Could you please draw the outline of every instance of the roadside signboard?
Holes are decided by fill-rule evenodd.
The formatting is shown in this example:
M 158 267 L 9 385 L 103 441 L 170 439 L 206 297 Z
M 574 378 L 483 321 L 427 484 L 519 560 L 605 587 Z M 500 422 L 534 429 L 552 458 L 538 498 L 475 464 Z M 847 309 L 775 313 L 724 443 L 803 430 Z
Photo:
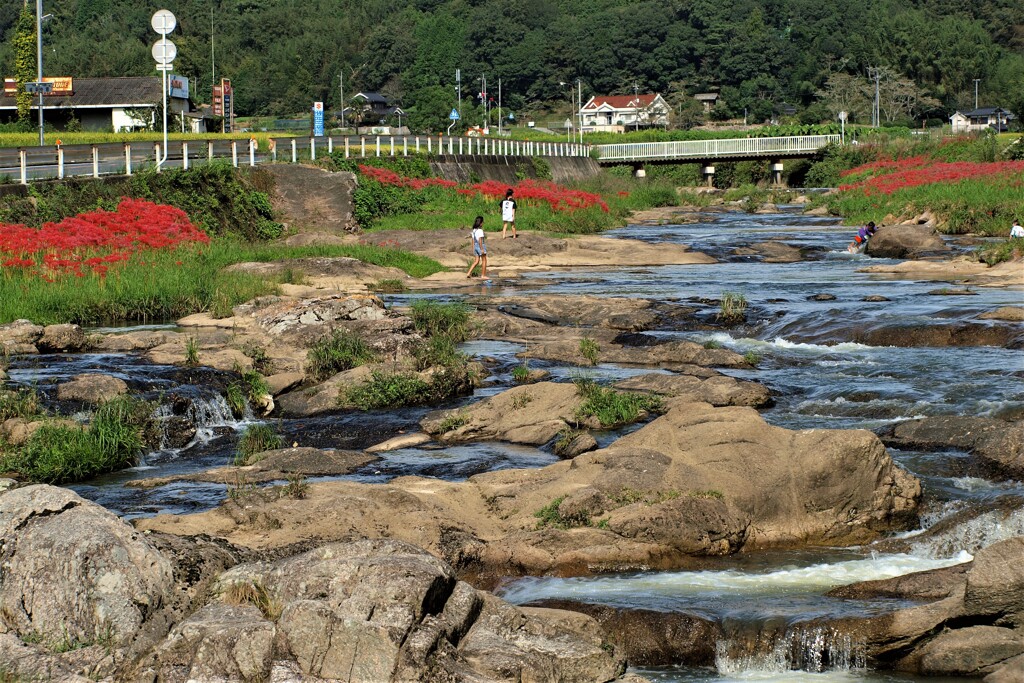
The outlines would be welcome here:
M 222 79 L 221 83 L 221 87 L 223 95 L 223 133 L 229 133 L 233 132 L 233 121 L 234 117 L 233 104 L 233 90 L 230 79 Z
M 324 136 L 325 132 L 324 123 L 324 104 L 321 100 L 313 103 L 313 135 L 316 137 Z
M 173 98 L 189 99 L 189 78 L 171 73 L 168 77 L 169 96 Z
M 45 94 L 51 93 L 53 89 L 53 84 L 45 82 L 27 82 L 24 84 L 26 93 L 36 94 L 40 93 Z
M 224 111 L 223 104 L 223 87 L 220 85 L 213 85 L 213 91 L 212 100 L 213 114 L 216 116 L 223 116 Z

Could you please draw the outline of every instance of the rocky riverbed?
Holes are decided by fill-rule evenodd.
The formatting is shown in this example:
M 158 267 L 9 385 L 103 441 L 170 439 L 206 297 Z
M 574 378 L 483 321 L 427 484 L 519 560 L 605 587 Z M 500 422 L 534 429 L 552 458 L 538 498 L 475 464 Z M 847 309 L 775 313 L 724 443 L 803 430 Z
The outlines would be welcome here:
M 50 415 L 11 417 L 0 428 L 9 444 L 25 444 L 42 424 L 77 425 L 106 400 L 126 394 L 146 398 L 158 406 L 142 466 L 65 489 L 5 482 L 0 498 L 4 572 L 0 579 L 0 660 L 19 678 L 140 680 L 561 681 L 641 680 L 626 667 L 668 680 L 695 680 L 702 665 L 728 671 L 840 671 L 881 668 L 933 675 L 991 675 L 993 681 L 1014 680 L 1023 654 L 1018 539 L 999 541 L 993 522 L 1013 536 L 1024 508 L 1018 501 L 986 508 L 992 497 L 1018 494 L 1024 390 L 1010 348 L 1020 344 L 1019 291 L 988 288 L 954 303 L 928 293 L 936 284 L 878 279 L 856 272 L 870 261 L 840 253 L 848 236 L 827 220 L 766 211 L 757 217 L 723 213 L 626 229 L 622 237 L 559 240 L 533 235 L 494 243 L 496 282 L 484 286 L 454 272 L 410 283 L 411 293 L 375 297 L 364 286 L 396 273 L 345 259 L 314 259 L 241 268 L 297 268 L 305 283 L 237 308 L 231 319 L 196 316 L 155 328 L 86 330 L 21 322 L 0 327 L 0 343 L 12 355 L 7 388 L 34 387 Z M 716 612 L 711 588 L 679 603 L 669 593 L 610 602 L 596 586 L 630 586 L 631 578 L 769 584 L 795 564 L 827 578 L 807 589 L 800 580 L 766 600 L 763 616 Z M 432 333 L 418 327 L 409 305 L 424 299 L 465 301 L 471 313 L 459 372 L 423 360 Z M 444 390 L 422 405 L 360 413 L 350 398 L 377 375 L 398 373 Z M 374 360 L 327 375 L 315 374 L 307 351 L 318 340 L 341 330 L 366 342 Z M 462 267 L 462 237 L 416 233 L 381 237 Z M 243 464 L 229 464 L 240 433 L 263 422 L 275 426 L 282 443 Z M 966 512 L 951 524 L 955 547 L 931 557 L 909 533 Z M 238 412 L 225 399 L 250 372 L 265 378 L 264 388 Z M 883 561 L 841 574 L 842 563 L 861 562 L 861 548 L 878 548 Z M 741 311 L 721 307 L 726 292 L 744 293 Z M 974 274 L 977 284 L 1017 282 Z M 913 570 L 946 567 L 912 580 Z M 899 277 L 900 265 L 874 263 Z

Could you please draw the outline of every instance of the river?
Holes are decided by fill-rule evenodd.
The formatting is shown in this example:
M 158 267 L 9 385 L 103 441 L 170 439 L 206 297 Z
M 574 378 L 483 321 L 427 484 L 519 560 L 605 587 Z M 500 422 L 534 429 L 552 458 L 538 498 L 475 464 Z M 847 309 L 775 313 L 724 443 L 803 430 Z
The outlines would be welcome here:
M 852 231 L 830 219 L 806 217 L 785 208 L 776 214 L 708 213 L 700 222 L 683 225 L 631 226 L 610 234 L 649 241 L 682 243 L 721 259 L 720 264 L 539 273 L 499 283 L 480 291 L 528 296 L 532 293 L 639 297 L 677 301 L 716 299 L 726 292 L 742 293 L 748 302 L 747 324 L 728 333 L 673 329 L 651 331 L 657 336 L 717 344 L 744 354 L 750 350 L 762 358 L 755 369 L 728 371 L 732 375 L 764 383 L 774 392 L 775 404 L 762 412 L 769 423 L 788 428 L 878 428 L 911 417 L 948 414 L 1016 417 L 1024 413 L 1024 362 L 1019 351 L 994 347 L 875 347 L 851 341 L 865 332 L 904 324 L 945 325 L 968 321 L 1001 305 L 1021 305 L 1021 291 L 978 287 L 972 297 L 928 294 L 944 285 L 931 281 L 896 280 L 857 271 L 874 260 L 844 252 Z M 908 677 L 867 670 L 858 642 L 799 626 L 809 619 L 874 613 L 903 606 L 895 601 L 851 601 L 824 597 L 830 587 L 968 561 L 979 548 L 1007 536 L 1024 533 L 1024 511 L 1007 516 L 988 515 L 949 530 L 942 537 L 916 543 L 910 533 L 908 552 L 882 552 L 872 547 L 755 554 L 716 560 L 700 571 L 646 573 L 571 579 L 529 578 L 506 582 L 498 592 L 511 602 L 524 603 L 546 598 L 565 598 L 609 605 L 691 613 L 735 625 L 770 623 L 782 629 L 774 645 L 752 655 L 737 655 L 727 642 L 719 643 L 715 667 L 637 670 L 657 681 L 908 681 Z M 37 386 L 87 370 L 113 367 L 139 392 L 156 397 L 171 389 L 192 395 L 202 429 L 185 449 L 166 448 L 147 455 L 141 466 L 72 488 L 127 517 L 206 510 L 222 501 L 226 487 L 213 484 L 173 484 L 148 490 L 125 488 L 128 479 L 188 472 L 226 463 L 239 433 L 253 418 L 235 419 L 217 393 L 200 383 L 181 383 L 177 369 L 151 365 L 134 356 L 81 355 L 16 358 L 9 369 L 12 382 Z M 539 467 L 557 460 L 550 452 L 530 447 L 485 442 L 445 449 L 415 448 L 396 451 L 348 478 L 377 483 L 405 473 L 461 479 L 482 471 L 512 467 Z M 924 481 L 924 528 L 967 506 L 1024 491 L 1020 485 L 963 476 L 956 466 L 963 452 L 927 453 L 889 450 L 896 460 Z M 286 441 L 301 435 L 303 445 L 362 448 L 414 426 L 426 409 L 409 409 L 397 413 L 331 416 L 278 422 Z M 478 340 L 464 345 L 466 353 L 497 359 L 496 382 L 477 391 L 477 398 L 507 388 L 522 345 Z M 809 260 L 784 264 L 765 263 L 759 256 L 734 256 L 733 248 L 775 238 L 807 250 Z M 590 371 L 599 382 L 651 370 L 601 365 Z M 531 360 L 566 382 L 578 369 Z M 392 303 L 405 303 L 415 295 L 389 296 Z M 598 441 L 610 444 L 619 434 L 604 434 Z

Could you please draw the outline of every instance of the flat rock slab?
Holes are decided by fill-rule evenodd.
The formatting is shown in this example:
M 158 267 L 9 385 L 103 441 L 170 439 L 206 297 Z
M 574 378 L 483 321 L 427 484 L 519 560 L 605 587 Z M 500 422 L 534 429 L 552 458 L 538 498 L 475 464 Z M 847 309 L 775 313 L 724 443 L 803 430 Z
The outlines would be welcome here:
M 670 370 L 680 366 L 696 365 L 706 367 L 749 367 L 742 356 L 726 349 L 707 349 L 699 344 L 687 341 L 675 341 L 648 347 L 628 347 L 599 342 L 598 363 L 611 363 L 635 366 L 662 367 Z M 581 354 L 579 340 L 563 340 L 542 343 L 530 346 L 527 350 L 519 354 L 519 357 L 568 362 L 584 366 L 590 365 L 590 361 Z
M 984 313 L 978 316 L 979 319 L 987 319 L 1018 322 L 1024 322 L 1024 307 L 1004 306 L 989 312 Z
M 988 475 L 1024 479 L 1024 421 L 1009 422 L 993 418 L 957 416 L 935 416 L 902 422 L 887 430 L 882 437 L 887 444 L 901 448 L 916 448 L 924 450 L 939 450 L 952 448 L 971 452 L 974 458 L 973 469 Z
M 688 375 L 671 375 L 653 373 L 634 377 L 617 382 L 614 388 L 629 391 L 643 391 L 680 399 L 686 402 L 705 402 L 715 406 L 738 405 L 756 407 L 766 406 L 772 402 L 771 394 L 767 387 L 754 382 L 739 380 L 728 376 L 720 375 L 704 379 Z
M 715 259 L 702 253 L 690 251 L 687 246 L 672 244 L 652 244 L 638 240 L 588 236 L 563 239 L 527 232 L 520 232 L 517 239 L 502 239 L 492 232 L 488 238 L 489 268 L 513 271 L 546 268 L 593 266 L 619 267 L 624 266 L 704 264 L 716 263 Z M 395 244 L 397 248 L 422 254 L 450 267 L 466 268 L 473 258 L 468 229 L 426 231 L 383 231 L 374 233 L 374 239 Z
M 379 457 L 359 451 L 346 451 L 298 447 L 268 451 L 253 457 L 262 457 L 258 462 L 247 466 L 228 466 L 190 474 L 132 480 L 125 484 L 131 488 L 154 488 L 174 482 L 188 481 L 218 483 L 235 485 L 241 482 L 255 484 L 286 479 L 290 476 L 300 475 L 310 477 L 345 475 L 380 459 Z

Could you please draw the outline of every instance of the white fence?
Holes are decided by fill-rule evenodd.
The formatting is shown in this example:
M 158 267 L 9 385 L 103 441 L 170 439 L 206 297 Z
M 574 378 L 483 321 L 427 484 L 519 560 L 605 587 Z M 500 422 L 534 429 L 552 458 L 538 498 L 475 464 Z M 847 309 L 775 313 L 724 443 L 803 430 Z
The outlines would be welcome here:
M 841 135 L 813 135 L 778 137 L 722 139 L 713 140 L 595 145 L 600 162 L 614 161 L 677 160 L 691 159 L 695 161 L 734 157 L 749 158 L 768 158 L 800 155 L 814 153 L 830 144 L 841 143 Z
M 274 138 L 264 145 L 254 139 L 246 140 L 209 139 L 169 142 L 164 168 L 184 168 L 214 161 L 229 161 L 235 166 L 254 166 L 265 163 L 305 161 L 336 152 L 347 158 L 390 157 L 423 154 L 434 156 L 467 155 L 566 157 L 588 157 L 591 149 L 586 145 L 472 137 L 375 136 L 359 137 Z M 0 176 L 25 184 L 33 180 L 60 179 L 71 177 L 99 177 L 103 175 L 129 175 L 140 170 L 155 168 L 162 155 L 162 143 L 141 142 L 13 148 L 0 148 Z

